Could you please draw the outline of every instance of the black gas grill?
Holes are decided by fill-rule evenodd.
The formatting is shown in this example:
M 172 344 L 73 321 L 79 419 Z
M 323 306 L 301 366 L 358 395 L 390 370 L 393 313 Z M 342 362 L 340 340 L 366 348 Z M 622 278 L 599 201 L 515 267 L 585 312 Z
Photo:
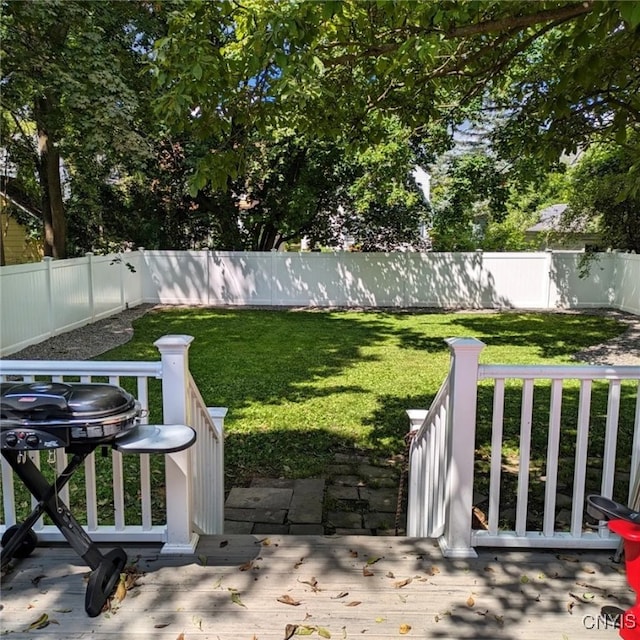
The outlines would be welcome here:
M 116 584 L 127 559 L 124 549 L 116 548 L 103 555 L 58 495 L 89 454 L 100 446 L 110 446 L 114 449 L 132 453 L 171 452 L 188 448 L 195 440 L 195 432 L 189 427 L 178 425 L 163 427 L 139 424 L 141 405 L 129 393 L 117 386 L 104 384 L 73 384 L 39 382 L 35 383 L 0 383 L 0 444 L 3 456 L 29 491 L 38 500 L 35 508 L 22 523 L 8 528 L 2 537 L 1 563 L 3 567 L 13 558 L 28 557 L 38 542 L 32 527 L 44 512 L 48 515 L 72 547 L 92 569 L 86 593 L 85 609 L 89 616 L 98 616 Z M 31 451 L 59 449 L 64 448 L 72 457 L 67 466 L 51 485 L 26 453 Z

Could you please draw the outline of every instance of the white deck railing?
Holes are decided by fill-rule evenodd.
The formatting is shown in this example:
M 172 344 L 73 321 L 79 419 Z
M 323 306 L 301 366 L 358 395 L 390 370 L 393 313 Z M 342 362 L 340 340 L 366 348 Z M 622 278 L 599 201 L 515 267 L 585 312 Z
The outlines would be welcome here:
M 530 366 L 478 365 L 478 357 L 485 344 L 475 339 L 453 339 L 448 341 L 452 354 L 448 388 L 444 385 L 428 412 L 410 411 L 411 429 L 415 432 L 410 453 L 410 487 L 408 511 L 408 534 L 438 537 L 445 555 L 461 557 L 474 555 L 474 546 L 613 548 L 619 543 L 602 521 L 593 531 L 585 527 L 585 503 L 589 459 L 601 460 L 597 481 L 591 480 L 591 491 L 626 502 L 631 502 L 637 484 L 640 461 L 640 366 Z M 473 494 L 482 478 L 475 474 L 478 389 L 487 389 L 487 383 L 493 391 L 486 529 L 472 529 Z M 518 453 L 508 472 L 517 474 L 513 493 L 505 498 L 516 502 L 513 518 L 505 518 L 503 482 L 507 472 L 504 467 L 505 422 L 514 409 L 506 409 L 505 390 L 519 406 Z M 565 527 L 557 523 L 557 501 L 561 465 L 570 469 L 573 481 L 561 488 L 564 494 L 570 491 L 570 520 Z M 541 457 L 545 460 L 536 472 L 544 487 L 542 515 L 535 519 L 531 512 L 532 459 Z M 596 384 L 600 393 L 607 393 L 606 417 L 593 416 L 592 401 Z M 544 446 L 533 447 L 535 423 L 540 424 L 540 411 L 545 419 Z M 627 438 L 631 452 L 625 461 L 617 454 L 619 438 Z M 595 442 L 594 421 L 604 419 L 603 443 Z M 562 406 L 568 393 L 577 394 L 575 414 Z M 626 415 L 633 415 L 633 424 L 620 424 L 621 404 L 625 403 Z M 627 484 L 613 496 L 615 478 Z M 560 456 L 561 440 L 564 444 L 565 458 Z M 539 525 L 530 525 L 538 519 Z
M 0 381 L 21 380 L 26 382 L 45 379 L 56 381 L 106 382 L 127 388 L 142 404 L 144 424 L 148 421 L 152 380 L 159 379 L 162 384 L 162 422 L 166 424 L 188 424 L 197 431 L 196 443 L 189 450 L 165 455 L 163 477 L 160 465 L 151 464 L 151 457 L 159 454 L 125 455 L 105 447 L 107 457 L 102 456 L 100 447 L 85 460 L 84 474 L 77 473 L 58 495 L 66 504 L 73 503 L 72 511 L 95 542 L 164 542 L 163 553 L 194 551 L 199 534 L 222 533 L 224 489 L 223 450 L 225 408 L 207 409 L 188 369 L 188 349 L 192 338 L 188 336 L 165 336 L 155 343 L 162 356 L 157 362 L 103 361 L 44 361 L 0 360 Z M 20 483 L 14 482 L 13 470 L 2 457 L 2 502 L 4 517 L 0 532 L 19 521 L 28 509 L 29 496 Z M 33 451 L 29 455 L 39 469 L 50 463 L 55 468 L 50 475 L 61 473 L 67 462 L 67 455 L 62 448 L 52 452 Z M 63 536 L 54 525 L 47 524 L 42 517 L 33 528 L 41 541 L 63 541 Z M 105 492 L 106 477 L 112 486 Z

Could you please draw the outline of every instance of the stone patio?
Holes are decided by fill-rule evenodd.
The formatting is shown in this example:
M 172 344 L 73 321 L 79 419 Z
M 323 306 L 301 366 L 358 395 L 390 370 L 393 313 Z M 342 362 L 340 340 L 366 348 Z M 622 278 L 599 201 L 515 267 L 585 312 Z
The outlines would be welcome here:
M 376 465 L 365 457 L 337 454 L 334 462 L 321 478 L 290 479 L 254 477 L 249 487 L 233 487 L 229 493 L 225 505 L 225 532 L 231 534 L 290 535 L 396 535 L 396 516 L 400 471 L 397 460 L 388 460 Z M 404 503 L 397 533 L 405 534 Z

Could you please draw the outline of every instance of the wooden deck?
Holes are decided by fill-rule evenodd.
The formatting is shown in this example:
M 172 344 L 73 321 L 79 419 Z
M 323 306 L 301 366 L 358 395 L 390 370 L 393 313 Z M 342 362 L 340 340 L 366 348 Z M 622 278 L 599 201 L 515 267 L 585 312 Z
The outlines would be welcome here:
M 27 639 L 164 640 L 286 640 L 298 625 L 296 637 L 347 639 L 419 638 L 456 640 L 468 638 L 570 640 L 618 638 L 618 631 L 597 618 L 603 606 L 628 608 L 633 600 L 621 565 L 612 564 L 610 552 L 581 553 L 480 550 L 478 560 L 444 560 L 432 541 L 405 538 L 353 536 L 345 537 L 288 536 L 263 538 L 243 534 L 202 538 L 194 556 L 160 556 L 157 547 L 127 549 L 137 580 L 120 603 L 93 619 L 84 613 L 85 579 L 89 569 L 68 546 L 38 547 L 28 559 L 17 561 L 2 581 L 2 632 L 12 639 Z M 38 620 L 49 625 L 29 629 Z

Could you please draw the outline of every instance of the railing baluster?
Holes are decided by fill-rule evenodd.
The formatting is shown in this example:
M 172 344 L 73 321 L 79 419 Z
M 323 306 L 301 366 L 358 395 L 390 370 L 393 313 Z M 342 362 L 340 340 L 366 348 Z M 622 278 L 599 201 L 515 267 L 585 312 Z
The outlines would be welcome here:
M 489 495 L 488 524 L 488 528 L 491 534 L 497 534 L 499 521 L 500 505 L 500 487 L 502 460 L 502 448 L 504 413 L 504 400 L 505 380 L 500 378 L 495 380 L 494 391 L 492 429 Z
M 616 459 L 617 438 L 619 415 L 621 388 L 621 384 L 619 380 L 611 380 L 609 386 L 605 438 L 605 443 L 603 457 L 603 473 L 601 490 L 603 495 L 607 497 L 612 497 L 613 491 Z
M 546 470 L 546 480 L 544 506 L 543 531 L 544 536 L 552 536 L 555 529 L 555 514 L 557 481 L 561 415 L 562 403 L 563 380 L 552 380 L 550 407 L 549 428 L 548 436 Z
M 571 536 L 578 538 L 582 535 L 583 526 L 585 491 L 585 486 L 589 433 L 589 425 L 591 401 L 592 382 L 589 378 L 581 381 L 580 388 L 577 427 L 573 491 L 573 498 L 571 522 Z
M 517 495 L 515 532 L 519 536 L 524 536 L 526 531 L 528 506 L 528 495 L 530 460 L 531 434 L 532 424 L 534 379 L 525 379 L 523 383 L 521 417 L 519 466 Z

